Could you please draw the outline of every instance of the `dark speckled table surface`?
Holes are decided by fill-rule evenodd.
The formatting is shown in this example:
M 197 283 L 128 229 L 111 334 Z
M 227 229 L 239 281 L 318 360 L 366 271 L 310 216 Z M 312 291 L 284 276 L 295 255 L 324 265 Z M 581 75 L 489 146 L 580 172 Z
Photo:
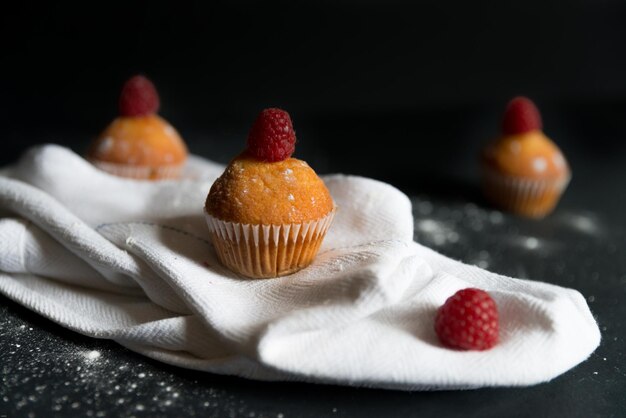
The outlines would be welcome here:
M 584 157 L 574 155 L 573 164 L 577 171 L 574 180 L 556 212 L 542 221 L 524 220 L 490 208 L 470 188 L 459 194 L 435 192 L 454 187 L 440 184 L 430 187 L 399 180 L 396 184 L 410 195 L 413 201 L 416 240 L 454 258 L 510 276 L 540 280 L 577 289 L 586 297 L 602 331 L 602 343 L 587 361 L 550 382 L 527 388 L 507 388 L 434 392 L 404 392 L 306 384 L 258 382 L 176 368 L 140 356 L 110 341 L 92 339 L 69 331 L 0 296 L 0 356 L 1 360 L 0 417 L 46 417 L 55 416 L 118 417 L 200 416 L 221 417 L 351 417 L 458 416 L 471 417 L 534 416 L 617 417 L 626 416 L 626 258 L 623 253 L 626 242 L 626 223 L 623 210 L 626 195 L 621 184 L 626 178 L 622 158 L 580 164 Z M 17 150 L 1 160 L 3 165 L 18 157 Z M 335 169 L 332 161 L 325 168 Z

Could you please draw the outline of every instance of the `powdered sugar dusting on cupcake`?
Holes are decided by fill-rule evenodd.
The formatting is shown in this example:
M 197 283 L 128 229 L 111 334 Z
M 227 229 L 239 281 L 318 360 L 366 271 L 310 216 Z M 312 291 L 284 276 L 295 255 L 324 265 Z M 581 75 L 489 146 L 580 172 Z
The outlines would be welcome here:
M 515 154 L 519 154 L 520 150 L 521 152 L 522 147 L 519 141 L 515 140 L 512 140 L 509 145 L 510 150 Z
M 176 131 L 172 126 L 168 125 L 164 128 L 165 133 L 169 136 L 173 138 L 178 136 Z
M 541 157 L 537 157 L 533 159 L 532 163 L 533 169 L 537 172 L 542 172 L 546 170 L 547 166 L 547 162 L 545 158 Z
M 285 180 L 290 182 L 294 181 L 293 170 L 289 168 L 287 168 L 282 172 Z
M 554 155 L 552 159 L 554 164 L 558 167 L 561 168 L 565 166 L 565 160 L 562 155 L 557 153 L 557 154 Z
M 100 142 L 97 148 L 97 153 L 100 154 L 105 154 L 109 152 L 110 152 L 114 145 L 114 139 L 110 137 L 106 137 L 105 139 Z

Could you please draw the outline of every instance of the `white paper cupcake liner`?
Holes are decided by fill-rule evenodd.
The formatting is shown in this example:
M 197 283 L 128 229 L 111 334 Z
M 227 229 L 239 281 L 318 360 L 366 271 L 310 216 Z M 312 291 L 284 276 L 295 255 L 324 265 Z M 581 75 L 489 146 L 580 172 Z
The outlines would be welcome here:
M 314 258 L 333 219 L 336 209 L 324 217 L 314 221 L 297 224 L 267 225 L 252 225 L 223 221 L 210 215 L 205 210 L 205 216 L 215 249 L 222 263 L 235 272 L 251 278 L 264 278 L 281 276 L 295 272 L 309 265 Z
M 482 168 L 482 175 L 483 189 L 487 198 L 496 204 L 512 212 L 533 217 L 543 217 L 553 210 L 572 177 L 570 173 L 560 179 L 529 179 L 501 174 L 487 168 Z
M 139 166 L 120 164 L 91 160 L 91 163 L 98 168 L 110 174 L 122 177 L 137 179 L 171 179 L 179 177 L 183 166 L 182 164 L 176 165 L 167 165 L 155 167 L 149 166 Z

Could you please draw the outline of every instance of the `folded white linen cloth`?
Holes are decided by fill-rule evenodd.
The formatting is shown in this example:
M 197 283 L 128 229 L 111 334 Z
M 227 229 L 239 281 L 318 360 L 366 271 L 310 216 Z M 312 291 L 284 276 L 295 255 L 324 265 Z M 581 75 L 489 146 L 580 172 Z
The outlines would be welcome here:
M 112 339 L 134 351 L 177 366 L 262 380 L 290 380 L 412 390 L 531 385 L 552 379 L 586 359 L 600 343 L 600 333 L 584 299 L 577 291 L 543 283 L 509 278 L 457 262 L 413 242 L 413 221 L 409 199 L 394 187 L 371 179 L 339 175 L 323 177 L 339 209 L 315 263 L 298 273 L 277 279 L 251 280 L 238 277 L 220 265 L 210 243 L 202 207 L 211 184 L 224 167 L 196 157 L 190 159 L 184 180 L 149 182 L 118 178 L 100 171 L 69 150 L 52 144 L 30 149 L 17 164 L 0 174 L 0 293 L 63 326 L 89 336 Z M 489 291 L 496 301 L 500 315 L 501 343 L 487 352 L 465 352 L 441 347 L 432 327 L 436 310 L 456 290 L 474 286 Z

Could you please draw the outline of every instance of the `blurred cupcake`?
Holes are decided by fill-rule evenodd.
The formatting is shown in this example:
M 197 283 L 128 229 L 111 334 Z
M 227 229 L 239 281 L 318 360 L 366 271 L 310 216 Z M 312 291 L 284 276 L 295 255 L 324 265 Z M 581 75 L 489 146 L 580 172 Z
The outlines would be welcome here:
M 289 114 L 281 109 L 266 109 L 259 114 L 248 136 L 247 149 L 233 160 L 212 186 L 206 200 L 205 213 L 213 244 L 222 263 L 234 272 L 253 278 L 277 277 L 298 271 L 312 262 L 333 219 L 335 206 L 328 190 L 323 182 L 306 162 L 291 157 L 295 147 L 295 134 Z
M 166 121 L 157 115 L 159 104 L 158 94 L 152 82 L 145 77 L 138 75 L 128 80 L 123 86 L 119 102 L 120 115 L 111 123 L 91 146 L 86 157 L 97 167 L 112 174 L 124 177 L 153 180 L 174 178 L 178 177 L 187 158 L 187 148 L 176 130 Z
M 548 138 L 543 133 L 540 113 L 532 101 L 524 97 L 517 97 L 510 101 L 503 116 L 502 135 L 486 147 L 482 155 L 482 182 L 485 195 L 494 204 L 505 210 L 524 216 L 539 218 L 551 213 L 571 178 L 569 166 L 559 148 Z

